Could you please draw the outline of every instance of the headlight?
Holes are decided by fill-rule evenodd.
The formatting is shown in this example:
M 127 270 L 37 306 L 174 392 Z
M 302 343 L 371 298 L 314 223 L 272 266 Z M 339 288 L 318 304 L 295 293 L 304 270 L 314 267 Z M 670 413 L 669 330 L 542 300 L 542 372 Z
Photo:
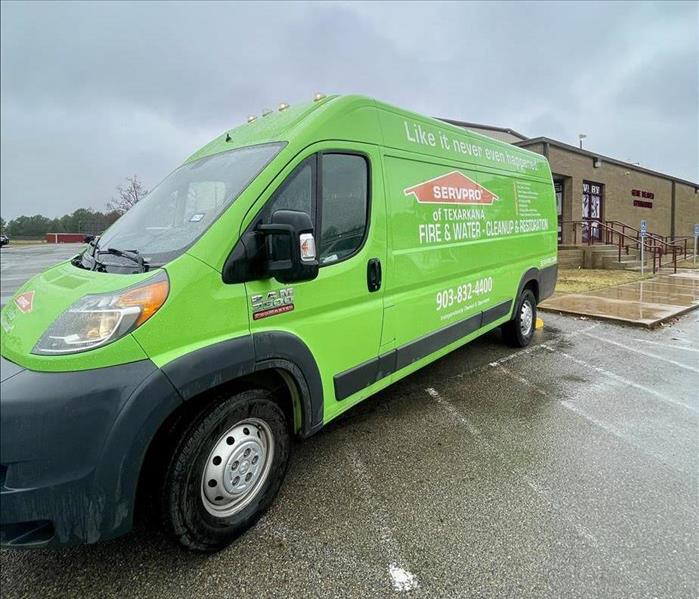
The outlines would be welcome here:
M 135 286 L 117 292 L 85 296 L 76 302 L 60 316 L 54 322 L 39 340 L 31 352 L 35 354 L 64 354 L 81 352 L 103 346 L 131 332 L 151 317 L 162 305 L 168 296 L 169 284 L 166 272 L 162 270 L 159 274 Z

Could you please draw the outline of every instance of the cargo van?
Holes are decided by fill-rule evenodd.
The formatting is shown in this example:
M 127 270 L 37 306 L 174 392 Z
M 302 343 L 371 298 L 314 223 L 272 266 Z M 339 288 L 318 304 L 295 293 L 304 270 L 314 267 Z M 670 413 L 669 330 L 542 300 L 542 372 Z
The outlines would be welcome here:
M 195 153 L 81 253 L 28 281 L 2 310 L 2 355 L 0 469 L 2 545 L 17 547 L 96 542 L 128 532 L 141 497 L 174 538 L 187 548 L 206 552 L 221 549 L 251 526 L 272 503 L 286 473 L 292 436 L 308 437 L 352 406 L 477 337 L 498 327 L 511 346 L 527 346 L 534 333 L 537 303 L 552 293 L 557 273 L 556 208 L 551 174 L 546 158 L 472 132 L 363 97 L 317 97 L 306 105 L 281 107 L 228 131 Z

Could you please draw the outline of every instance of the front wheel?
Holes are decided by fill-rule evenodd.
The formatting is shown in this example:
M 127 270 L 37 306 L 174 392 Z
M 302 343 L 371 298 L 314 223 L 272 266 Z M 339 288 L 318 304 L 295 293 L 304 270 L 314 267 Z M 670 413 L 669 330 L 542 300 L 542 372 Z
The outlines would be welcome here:
M 289 427 L 284 414 L 269 392 L 262 390 L 250 390 L 228 397 L 219 397 L 182 430 L 165 470 L 161 496 L 161 509 L 165 527 L 179 543 L 190 549 L 211 553 L 223 548 L 254 524 L 269 506 L 279 490 L 287 468 L 290 445 Z
M 532 291 L 526 288 L 518 299 L 515 309 L 513 319 L 502 326 L 503 337 L 507 344 L 513 347 L 525 347 L 529 345 L 533 337 L 537 315 L 536 308 L 536 300 Z

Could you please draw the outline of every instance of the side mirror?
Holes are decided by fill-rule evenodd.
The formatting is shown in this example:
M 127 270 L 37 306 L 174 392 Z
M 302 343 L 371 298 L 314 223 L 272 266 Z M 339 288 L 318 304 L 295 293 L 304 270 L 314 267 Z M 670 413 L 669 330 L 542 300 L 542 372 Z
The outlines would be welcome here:
M 265 271 L 281 283 L 288 283 L 312 280 L 317 277 L 319 267 L 313 230 L 313 225 L 309 215 L 303 211 L 285 210 L 278 210 L 271 216 L 271 223 L 258 225 L 257 230 L 264 233 L 267 256 Z

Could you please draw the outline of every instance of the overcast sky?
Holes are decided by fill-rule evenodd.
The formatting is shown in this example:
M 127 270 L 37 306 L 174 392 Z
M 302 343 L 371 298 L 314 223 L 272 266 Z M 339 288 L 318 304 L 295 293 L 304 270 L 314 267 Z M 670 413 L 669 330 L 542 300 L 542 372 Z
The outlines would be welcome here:
M 281 3 L 277 4 L 171 3 L 1 3 L 1 209 L 6 221 L 23 213 L 58 216 L 81 207 L 103 208 L 125 176 L 136 174 L 151 188 L 195 149 L 263 108 L 308 101 L 315 92 L 364 94 L 426 114 L 509 127 L 529 136 L 547 136 L 576 145 L 578 133 L 587 133 L 587 149 L 699 182 L 699 4 L 694 2 L 645 4 L 501 3 Z

